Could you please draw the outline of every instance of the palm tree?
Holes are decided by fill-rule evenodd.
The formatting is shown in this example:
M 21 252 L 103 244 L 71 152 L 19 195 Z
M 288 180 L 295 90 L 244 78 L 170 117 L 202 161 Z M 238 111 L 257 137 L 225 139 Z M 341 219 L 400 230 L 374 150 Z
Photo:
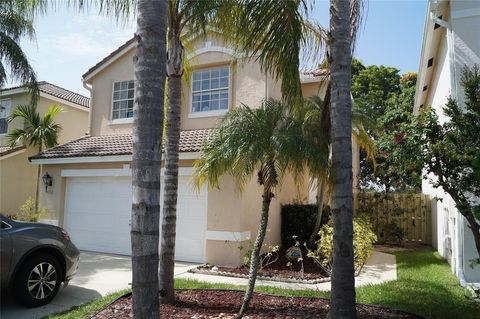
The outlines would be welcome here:
M 176 209 L 178 193 L 178 155 L 180 132 L 180 122 L 182 79 L 184 68 L 185 43 L 191 34 L 206 33 L 208 24 L 220 31 L 225 41 L 239 51 L 246 53 L 245 57 L 257 60 L 264 71 L 272 73 L 277 80 L 282 79 L 282 92 L 287 100 L 301 100 L 301 92 L 298 68 L 300 63 L 300 47 L 310 39 L 310 43 L 321 43 L 323 39 L 318 39 L 318 34 L 311 31 L 301 14 L 306 10 L 305 0 L 285 1 L 223 0 L 200 1 L 196 0 L 170 0 L 169 5 L 168 46 L 167 74 L 168 78 L 168 103 L 166 128 L 164 203 L 162 219 L 161 253 L 159 273 L 161 303 L 172 304 L 174 301 L 174 261 L 176 217 Z
M 331 288 L 330 309 L 327 318 L 357 318 L 355 302 L 353 243 L 353 224 L 352 161 L 352 123 L 351 72 L 352 52 L 358 19 L 354 18 L 360 16 L 360 3 L 356 0 L 330 0 L 330 10 L 329 59 L 331 83 L 331 105 L 332 109 L 331 124 L 332 150 L 333 187 L 332 206 L 332 216 L 334 229 L 333 244 L 333 258 L 331 280 Z
M 58 144 L 58 136 L 61 130 L 61 125 L 55 122 L 55 117 L 64 110 L 60 106 L 54 105 L 49 107 L 42 118 L 33 103 L 28 105 L 19 105 L 8 118 L 8 123 L 18 118 L 22 120 L 24 124 L 24 128 L 16 128 L 10 131 L 7 136 L 9 146 L 14 147 L 20 144 L 24 144 L 29 146 L 38 147 L 38 152 L 42 151 L 43 147 L 50 148 Z M 38 164 L 37 171 L 37 178 L 35 200 L 35 211 L 38 212 L 39 186 L 41 168 Z
M 2 0 L 0 3 L 0 87 L 4 86 L 7 80 L 7 74 L 10 74 L 11 80 L 16 80 L 28 86 L 32 94 L 33 101 L 37 98 L 38 94 L 37 78 L 35 73 L 20 45 L 20 40 L 25 37 L 31 40 L 35 40 L 35 33 L 33 25 L 33 18 L 35 13 L 43 11 L 47 1 L 39 0 Z
M 203 147 L 200 158 L 195 164 L 195 176 L 198 188 L 206 182 L 210 187 L 218 187 L 220 178 L 226 174 L 231 175 L 240 191 L 251 179 L 255 173 L 258 184 L 263 187 L 262 195 L 262 207 L 259 226 L 251 257 L 249 273 L 249 284 L 240 310 L 237 317 L 241 318 L 246 311 L 251 300 L 259 266 L 260 251 L 264 240 L 269 216 L 269 208 L 271 201 L 281 184 L 283 174 L 288 171 L 293 173 L 295 179 L 302 172 L 304 163 L 303 150 L 309 150 L 311 156 L 318 155 L 314 148 L 301 140 L 301 126 L 287 114 L 288 107 L 284 104 L 270 99 L 263 102 L 260 108 L 253 109 L 245 105 L 230 110 Z
M 184 43 L 190 37 L 183 35 L 184 31 L 193 30 L 189 33 L 201 33 L 205 34 L 209 18 L 220 6 L 223 1 L 214 0 L 208 1 L 186 0 L 169 0 L 167 43 L 167 49 L 168 103 L 166 121 L 165 165 L 164 192 L 164 202 L 161 226 L 160 262 L 159 273 L 160 303 L 165 304 L 173 304 L 175 299 L 174 294 L 174 261 L 176 226 L 176 214 L 178 191 L 178 176 L 179 154 L 181 100 L 182 88 L 182 77 L 184 73 L 185 57 Z
M 132 186 L 133 191 L 131 237 L 132 253 L 132 276 L 133 312 L 135 318 L 159 318 L 158 275 L 158 250 L 159 234 L 161 147 L 162 143 L 164 112 L 164 96 L 166 61 L 166 37 L 168 4 L 166 0 L 137 0 L 136 54 L 134 59 L 135 85 L 135 97 L 133 131 Z
M 331 84 L 328 82 L 324 99 L 318 96 L 313 96 L 305 102 L 304 108 L 303 127 L 304 135 L 308 138 L 312 139 L 312 143 L 317 143 L 322 153 L 331 155 L 331 125 L 330 121 L 331 115 L 331 107 L 330 103 L 331 91 Z M 317 192 L 316 196 L 317 206 L 317 215 L 315 224 L 309 240 L 309 246 L 314 246 L 321 224 L 324 203 L 327 193 L 327 189 L 330 189 L 329 194 L 331 193 L 331 176 L 332 169 L 331 156 L 314 159 L 309 164 L 309 170 L 313 178 L 312 183 L 317 182 Z M 369 160 L 375 163 L 376 149 L 375 144 L 368 134 L 365 126 L 373 130 L 374 126 L 371 119 L 367 118 L 362 109 L 354 105 L 352 112 L 352 136 L 355 141 L 366 154 Z M 320 163 L 319 159 L 326 159 Z

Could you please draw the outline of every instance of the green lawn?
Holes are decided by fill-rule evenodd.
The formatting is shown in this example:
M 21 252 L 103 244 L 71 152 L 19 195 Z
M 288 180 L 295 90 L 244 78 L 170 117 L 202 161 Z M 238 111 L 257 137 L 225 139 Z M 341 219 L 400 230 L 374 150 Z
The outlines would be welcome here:
M 480 306 L 467 299 L 464 294 L 464 290 L 459 284 L 457 279 L 450 271 L 449 265 L 434 252 L 396 252 L 398 267 L 398 280 L 380 285 L 365 286 L 357 289 L 357 302 L 379 305 L 413 312 L 431 319 L 437 318 L 446 319 L 462 319 L 477 318 L 480 311 Z M 46 317 L 50 319 L 69 319 L 86 317 L 110 302 L 121 293 L 117 293 L 76 308 L 67 312 Z M 319 292 L 310 290 L 290 290 L 268 287 L 257 287 L 256 291 L 269 293 L 277 295 L 290 296 L 328 297 L 328 293 Z M 175 282 L 177 288 L 226 288 L 241 289 L 244 287 L 220 284 L 212 284 L 180 279 Z

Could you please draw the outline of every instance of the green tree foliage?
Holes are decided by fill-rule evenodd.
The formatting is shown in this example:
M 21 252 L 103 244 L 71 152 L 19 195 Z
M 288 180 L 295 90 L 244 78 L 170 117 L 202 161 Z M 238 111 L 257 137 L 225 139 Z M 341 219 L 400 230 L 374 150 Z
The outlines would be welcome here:
M 8 77 L 12 80 L 27 84 L 33 95 L 34 99 L 38 96 L 38 89 L 36 75 L 20 45 L 20 39 L 25 38 L 31 40 L 35 40 L 35 33 L 33 25 L 33 19 L 35 14 L 44 11 L 46 2 L 41 0 L 0 0 L 0 88 L 5 85 Z
M 375 165 L 367 160 L 364 153 L 361 157 L 361 171 L 360 186 L 365 189 L 372 188 L 387 191 L 407 191 L 418 190 L 421 185 L 421 170 L 409 159 L 401 158 L 398 153 L 398 145 L 404 143 L 404 133 L 401 129 L 402 124 L 411 122 L 413 118 L 413 108 L 416 80 L 416 73 L 407 73 L 401 76 L 397 68 L 373 65 L 366 67 L 356 66 L 358 74 L 352 76 L 352 93 L 356 104 L 364 113 L 366 117 L 376 122 L 376 129 L 369 131 L 377 147 L 377 153 Z M 400 160 L 406 161 L 412 165 L 402 166 L 403 170 L 398 168 Z M 419 152 L 418 146 L 411 150 L 413 155 Z
M 465 96 L 465 102 L 463 106 L 450 96 L 442 111 L 447 116 L 447 121 L 443 123 L 439 122 L 438 116 L 434 110 L 429 108 L 411 122 L 403 125 L 402 130 L 403 134 L 402 143 L 398 145 L 398 158 L 410 159 L 411 163 L 399 161 L 399 168 L 405 170 L 411 165 L 419 167 L 424 167 L 426 172 L 425 177 L 429 178 L 434 187 L 440 187 L 453 198 L 458 210 L 466 219 L 473 234 L 477 250 L 480 258 L 480 224 L 474 213 L 479 210 L 480 202 L 480 181 L 476 175 L 475 169 L 480 149 L 480 69 L 478 65 L 471 68 L 465 68 L 462 74 L 461 81 Z M 412 149 L 421 151 L 412 155 Z

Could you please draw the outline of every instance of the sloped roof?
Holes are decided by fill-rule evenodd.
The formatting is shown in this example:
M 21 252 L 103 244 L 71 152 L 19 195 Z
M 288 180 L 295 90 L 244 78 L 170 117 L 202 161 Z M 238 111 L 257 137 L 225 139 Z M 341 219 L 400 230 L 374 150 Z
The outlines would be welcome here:
M 30 157 L 30 160 L 37 159 L 69 158 L 74 157 L 106 156 L 125 155 L 132 155 L 132 134 L 124 134 L 122 135 L 87 136 L 86 136 L 49 149 Z M 210 133 L 211 129 L 200 129 L 196 130 L 187 130 L 181 131 L 179 150 L 181 152 L 194 152 L 199 151 L 203 143 Z
M 7 146 L 0 146 L 0 157 L 13 153 L 17 151 L 22 150 L 26 148 L 27 147 L 22 145 L 20 146 L 13 147 Z
M 87 108 L 89 107 L 89 98 L 80 94 L 74 92 L 45 81 L 40 81 L 42 82 L 38 82 L 39 90 L 44 93 L 64 100 L 78 105 Z M 1 92 L 7 92 L 15 89 L 26 88 L 25 84 L 20 86 L 17 86 L 4 89 L 1 90 Z

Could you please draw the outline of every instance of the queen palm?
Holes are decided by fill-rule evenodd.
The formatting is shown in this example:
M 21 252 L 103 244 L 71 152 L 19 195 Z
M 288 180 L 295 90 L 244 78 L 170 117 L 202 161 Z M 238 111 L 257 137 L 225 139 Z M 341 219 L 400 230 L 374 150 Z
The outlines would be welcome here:
M 43 147 L 50 148 L 58 144 L 58 137 L 61 130 L 61 125 L 55 122 L 55 117 L 64 110 L 60 106 L 54 105 L 50 106 L 42 117 L 37 110 L 36 105 L 32 104 L 18 106 L 8 118 L 9 123 L 10 122 L 16 119 L 21 119 L 24 124 L 24 128 L 15 128 L 10 131 L 7 136 L 9 146 L 14 147 L 20 144 L 24 144 L 30 146 L 38 148 L 38 152 L 42 151 Z M 37 166 L 37 178 L 35 200 L 35 211 L 38 211 L 39 188 L 40 174 L 40 165 Z
M 287 112 L 288 108 L 285 104 L 270 99 L 263 102 L 260 108 L 253 109 L 245 105 L 232 109 L 222 121 L 202 148 L 200 159 L 195 164 L 195 175 L 198 187 L 206 183 L 211 187 L 218 187 L 220 178 L 227 174 L 231 175 L 240 191 L 255 175 L 258 184 L 262 186 L 262 206 L 259 227 L 251 256 L 248 287 L 241 308 L 237 317 L 241 318 L 246 311 L 251 300 L 259 266 L 260 251 L 264 240 L 269 216 L 269 209 L 271 201 L 281 184 L 283 175 L 288 171 L 292 173 L 296 179 L 303 170 L 306 150 L 311 157 L 320 155 L 313 145 L 302 138 L 302 129 L 299 121 L 294 121 Z
M 283 1 L 225 0 L 198 1 L 194 0 L 170 0 L 169 4 L 168 47 L 167 75 L 168 79 L 168 102 L 166 126 L 165 167 L 164 202 L 162 220 L 161 253 L 159 273 L 161 302 L 170 304 L 174 303 L 174 261 L 177 196 L 178 184 L 178 170 L 182 81 L 186 41 L 193 35 L 206 33 L 207 24 L 214 27 L 220 32 L 226 42 L 240 52 L 245 53 L 244 58 L 257 60 L 264 71 L 272 73 L 277 80 L 282 79 L 282 92 L 287 100 L 301 99 L 301 92 L 298 68 L 300 61 L 299 55 L 301 46 L 311 39 L 311 43 L 321 43 L 317 33 L 312 32 L 301 14 L 306 10 L 305 0 Z
M 352 120 L 351 73 L 352 51 L 360 14 L 361 0 L 330 0 L 330 8 L 329 59 L 331 83 L 331 106 L 332 110 L 331 123 L 332 151 L 333 188 L 332 205 L 332 215 L 334 231 L 333 240 L 333 258 L 331 280 L 331 286 L 330 309 L 327 318 L 357 318 L 355 302 L 353 251 L 353 229 L 352 156 Z
M 7 80 L 7 74 L 9 74 L 12 80 L 27 84 L 35 99 L 38 95 L 37 77 L 34 71 L 20 45 L 21 38 L 35 39 L 35 34 L 33 24 L 33 18 L 35 13 L 44 10 L 46 2 L 41 0 L 0 0 L 0 87 L 4 86 Z
M 134 61 L 135 83 L 135 97 L 133 131 L 132 184 L 133 193 L 132 210 L 131 242 L 132 246 L 132 265 L 133 275 L 132 282 L 133 304 L 134 318 L 159 318 L 158 277 L 158 256 L 160 201 L 160 183 L 161 149 L 163 131 L 164 109 L 164 96 L 166 61 L 166 38 L 168 5 L 166 0 L 138 0 L 136 4 L 137 8 L 136 50 Z

